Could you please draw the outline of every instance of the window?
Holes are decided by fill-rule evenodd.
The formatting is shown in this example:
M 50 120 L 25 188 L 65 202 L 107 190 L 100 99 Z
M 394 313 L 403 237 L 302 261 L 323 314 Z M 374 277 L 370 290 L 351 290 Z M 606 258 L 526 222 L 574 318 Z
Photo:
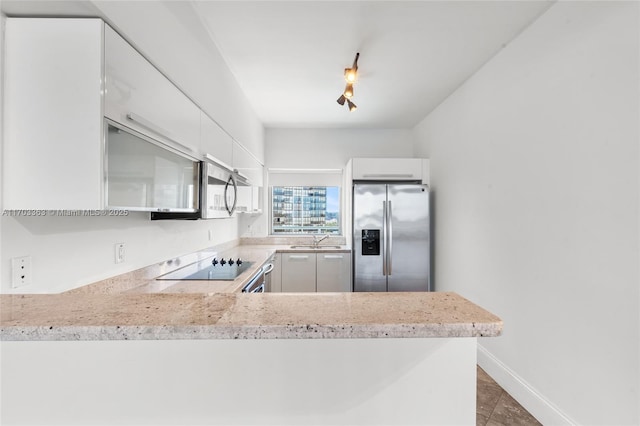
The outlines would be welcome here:
M 296 234 L 317 233 L 340 234 L 340 188 L 336 186 L 272 186 L 271 191 L 271 234 Z

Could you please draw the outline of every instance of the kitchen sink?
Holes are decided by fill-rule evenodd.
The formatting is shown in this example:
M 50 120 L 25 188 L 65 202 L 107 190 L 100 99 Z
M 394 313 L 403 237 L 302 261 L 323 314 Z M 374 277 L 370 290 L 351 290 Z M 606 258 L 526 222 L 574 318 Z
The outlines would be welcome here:
M 343 248 L 342 246 L 334 245 L 322 245 L 318 246 L 308 245 L 293 245 L 289 248 L 296 249 L 339 249 Z

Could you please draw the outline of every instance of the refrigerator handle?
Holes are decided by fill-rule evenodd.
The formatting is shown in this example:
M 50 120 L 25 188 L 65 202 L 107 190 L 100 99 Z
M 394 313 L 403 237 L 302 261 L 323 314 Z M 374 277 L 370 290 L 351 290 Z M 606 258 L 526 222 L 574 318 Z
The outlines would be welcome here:
M 382 249 L 382 272 L 383 276 L 387 276 L 387 251 L 386 247 L 387 235 L 387 214 L 386 201 L 382 201 L 383 205 L 383 220 L 382 222 L 383 226 L 382 245 L 381 243 Z
M 387 217 L 388 223 L 387 227 L 389 235 L 388 236 L 388 244 L 387 257 L 388 259 L 387 272 L 389 276 L 392 275 L 392 261 L 393 257 L 392 252 L 393 231 L 392 226 L 393 221 L 392 220 L 392 206 L 391 201 L 388 201 L 388 208 Z

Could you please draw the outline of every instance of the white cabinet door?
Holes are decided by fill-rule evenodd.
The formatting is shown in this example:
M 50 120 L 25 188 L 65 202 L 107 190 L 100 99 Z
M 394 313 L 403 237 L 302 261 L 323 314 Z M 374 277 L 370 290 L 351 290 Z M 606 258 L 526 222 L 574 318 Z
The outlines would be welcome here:
M 198 208 L 199 163 L 153 143 L 143 136 L 129 129 L 126 131 L 109 124 L 107 134 L 107 156 L 108 160 L 107 177 L 107 204 L 109 208 L 145 211 L 172 211 L 195 212 Z
M 232 159 L 233 141 L 231 137 L 210 118 L 205 113 L 201 112 L 201 129 L 200 152 L 201 155 L 210 155 L 230 166 L 232 166 Z
M 352 161 L 353 180 L 422 180 L 423 166 L 422 159 L 414 158 L 354 158 Z
M 351 258 L 350 253 L 317 253 L 317 292 L 351 292 Z
M 316 253 L 282 253 L 282 292 L 316 292 Z
M 151 137 L 158 139 L 186 153 L 195 155 L 199 151 L 200 137 L 200 110 L 182 92 L 111 28 L 105 26 L 105 69 L 106 73 L 105 116 Z
M 248 211 L 254 213 L 262 213 L 263 193 L 263 166 L 255 158 L 251 157 L 250 162 L 251 166 L 250 169 L 246 170 L 246 174 L 250 180 L 251 184 L 251 190 L 250 199 L 248 207 Z
M 102 58 L 103 50 L 103 21 L 95 19 L 6 18 L 5 37 L 4 86 L 3 199 L 4 209 L 100 209 L 104 207 L 103 180 Z
M 238 169 L 241 173 L 246 174 L 245 172 L 253 167 L 252 157 L 246 149 L 237 142 L 233 140 L 233 160 L 232 164 L 234 169 Z
M 238 170 L 241 174 L 247 177 L 251 184 L 251 187 L 238 187 L 238 212 L 259 213 L 262 211 L 262 195 L 263 173 L 263 166 L 246 150 L 234 140 L 233 145 L 233 167 Z
M 251 180 L 253 186 L 259 187 L 263 187 L 263 173 L 264 167 L 259 161 L 252 157 L 251 160 L 251 167 L 248 173 Z

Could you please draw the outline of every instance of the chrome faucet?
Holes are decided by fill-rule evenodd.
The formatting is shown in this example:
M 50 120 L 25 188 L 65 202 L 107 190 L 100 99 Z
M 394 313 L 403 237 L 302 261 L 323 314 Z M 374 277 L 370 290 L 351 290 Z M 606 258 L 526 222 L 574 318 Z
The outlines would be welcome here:
M 313 246 L 314 248 L 318 248 L 320 242 L 324 240 L 329 237 L 329 234 L 324 234 L 321 236 L 314 236 L 313 239 Z

